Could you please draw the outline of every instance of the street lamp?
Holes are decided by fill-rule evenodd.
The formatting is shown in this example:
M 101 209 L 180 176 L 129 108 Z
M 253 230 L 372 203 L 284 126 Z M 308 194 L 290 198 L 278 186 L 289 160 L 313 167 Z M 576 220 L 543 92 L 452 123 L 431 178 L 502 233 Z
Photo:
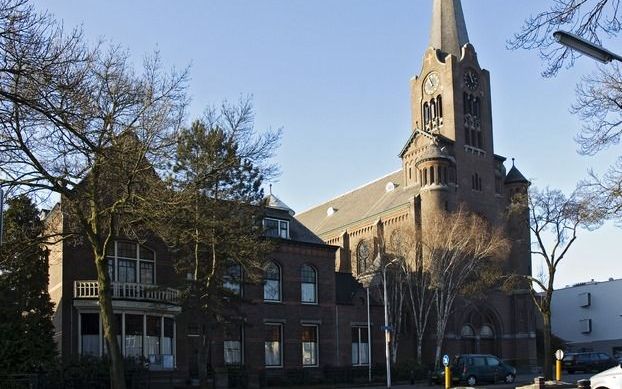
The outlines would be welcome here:
M 613 60 L 622 61 L 622 57 L 608 50 L 574 34 L 560 30 L 555 32 L 553 36 L 559 43 L 565 46 L 577 51 L 602 63 L 608 63 Z
M 391 326 L 389 326 L 388 319 L 387 287 L 386 274 L 387 267 L 399 261 L 398 257 L 384 264 L 380 264 L 382 255 L 378 254 L 373 262 L 373 265 L 368 268 L 367 271 L 358 278 L 366 287 L 367 291 L 368 311 L 368 339 L 369 353 L 369 378 L 371 383 L 371 340 L 369 302 L 369 288 L 373 283 L 380 270 L 382 275 L 384 308 L 384 324 L 383 328 L 385 333 L 385 349 L 386 371 L 386 387 L 391 389 L 391 376 L 390 353 L 389 347 Z
M 3 237 L 4 221 L 3 216 L 4 218 L 4 192 L 0 187 L 0 246 L 2 245 Z
M 389 348 L 390 336 L 390 328 L 388 322 L 388 315 L 387 292 L 386 270 L 389 265 L 397 262 L 399 258 L 395 258 L 382 266 L 383 285 L 384 307 L 384 320 L 385 342 L 386 373 L 386 382 L 387 388 L 391 388 L 391 377 L 390 354 Z

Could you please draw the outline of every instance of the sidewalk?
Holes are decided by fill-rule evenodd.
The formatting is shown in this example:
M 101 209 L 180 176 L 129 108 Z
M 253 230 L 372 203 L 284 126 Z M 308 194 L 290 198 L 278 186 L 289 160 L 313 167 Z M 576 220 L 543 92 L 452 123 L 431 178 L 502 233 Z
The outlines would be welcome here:
M 517 375 L 514 383 L 510 384 L 501 383 L 493 384 L 488 383 L 476 386 L 479 388 L 487 388 L 489 387 L 497 389 L 516 388 L 517 386 L 521 386 L 533 383 L 533 381 L 536 376 L 535 374 L 521 374 Z M 406 383 L 400 382 L 392 384 L 392 388 L 407 389 L 443 389 L 444 385 L 431 385 L 427 382 L 418 382 L 413 385 Z M 386 385 L 376 385 L 372 386 L 349 386 L 346 388 L 373 389 L 386 389 Z M 455 388 L 463 388 L 467 386 L 455 386 Z

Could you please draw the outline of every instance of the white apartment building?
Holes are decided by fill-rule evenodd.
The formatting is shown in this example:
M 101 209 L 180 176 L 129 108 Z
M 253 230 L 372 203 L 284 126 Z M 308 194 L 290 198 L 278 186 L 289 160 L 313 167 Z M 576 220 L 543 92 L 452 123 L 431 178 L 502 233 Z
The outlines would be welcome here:
M 599 282 L 593 280 L 556 290 L 553 297 L 552 306 L 552 333 L 568 343 L 568 351 L 592 351 L 605 352 L 617 358 L 622 358 L 622 279 L 611 279 L 607 281 Z

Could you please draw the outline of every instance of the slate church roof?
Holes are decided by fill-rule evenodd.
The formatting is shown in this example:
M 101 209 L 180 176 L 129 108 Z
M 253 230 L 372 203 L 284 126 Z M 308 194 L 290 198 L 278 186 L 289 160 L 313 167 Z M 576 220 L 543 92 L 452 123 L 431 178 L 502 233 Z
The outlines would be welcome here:
M 376 218 L 383 213 L 400 207 L 410 202 L 419 193 L 419 186 L 405 188 L 403 183 L 404 179 L 403 171 L 400 169 L 363 186 L 335 198 L 297 215 L 297 219 L 319 236 L 337 229 L 345 229 L 348 225 L 362 220 Z

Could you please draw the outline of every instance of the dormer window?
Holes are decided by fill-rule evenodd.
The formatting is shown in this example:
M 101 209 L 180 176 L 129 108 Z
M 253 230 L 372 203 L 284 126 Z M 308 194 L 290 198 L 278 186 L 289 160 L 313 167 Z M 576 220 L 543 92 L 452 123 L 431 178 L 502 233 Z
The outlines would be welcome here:
M 289 239 L 289 221 L 285 220 L 269 218 L 264 218 L 263 222 L 264 226 L 265 235 L 269 237 L 275 237 L 285 239 Z

